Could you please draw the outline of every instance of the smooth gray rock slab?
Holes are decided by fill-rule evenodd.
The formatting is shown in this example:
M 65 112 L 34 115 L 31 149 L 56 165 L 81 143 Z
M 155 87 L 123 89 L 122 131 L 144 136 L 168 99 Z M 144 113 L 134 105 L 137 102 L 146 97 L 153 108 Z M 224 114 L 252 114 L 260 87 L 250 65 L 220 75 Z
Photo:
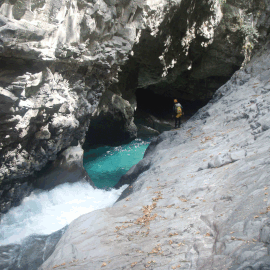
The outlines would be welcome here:
M 246 151 L 244 150 L 240 150 L 232 152 L 231 152 L 230 156 L 233 162 L 234 161 L 235 161 L 245 158 L 246 154 Z
M 0 269 L 11 270 L 36 270 L 52 253 L 57 243 L 65 231 L 67 227 L 60 230 L 49 235 L 34 235 L 30 236 L 23 240 L 22 244 L 13 244 L 4 246 L 0 246 Z
M 230 81 L 218 90 L 213 100 L 203 108 L 179 129 L 165 132 L 154 139 L 146 151 L 144 159 L 130 170 L 124 178 L 137 179 L 130 185 L 131 193 L 124 192 L 123 199 L 115 203 L 113 207 L 95 211 L 80 217 L 72 222 L 58 243 L 53 253 L 39 269 L 46 270 L 55 266 L 59 269 L 153 269 L 157 270 L 174 269 L 206 270 L 213 269 L 232 269 L 236 270 L 257 269 L 270 269 L 269 252 L 269 224 L 270 214 L 269 177 L 270 171 L 269 130 L 262 130 L 257 134 L 253 134 L 254 130 L 252 126 L 262 117 L 262 123 L 268 121 L 270 116 L 269 112 L 270 93 L 262 92 L 253 86 L 266 83 L 258 75 L 264 70 L 270 67 L 270 63 L 267 59 L 268 52 L 262 52 L 262 54 L 253 58 L 247 67 L 251 76 L 246 76 L 245 68 L 236 72 Z M 268 112 L 262 115 L 250 110 L 251 103 Z M 238 78 L 246 78 L 244 83 L 239 83 Z M 207 118 L 201 117 L 208 111 Z

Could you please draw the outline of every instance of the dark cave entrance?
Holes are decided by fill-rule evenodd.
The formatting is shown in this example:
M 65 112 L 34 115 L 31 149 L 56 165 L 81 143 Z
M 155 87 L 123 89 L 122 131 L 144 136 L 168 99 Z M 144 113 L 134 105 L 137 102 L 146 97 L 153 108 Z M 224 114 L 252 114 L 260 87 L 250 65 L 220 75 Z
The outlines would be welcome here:
M 174 99 L 176 98 L 180 103 L 183 107 L 184 114 L 182 117 L 183 122 L 187 121 L 191 117 L 201 108 L 207 104 L 210 99 L 202 100 L 189 100 L 183 99 L 176 97 L 169 97 L 162 95 L 155 94 L 153 91 L 146 89 L 137 89 L 136 92 L 137 105 L 137 109 L 135 113 L 135 118 L 142 115 L 144 113 L 152 115 L 160 120 L 168 121 L 172 123 L 175 121 L 172 119 Z

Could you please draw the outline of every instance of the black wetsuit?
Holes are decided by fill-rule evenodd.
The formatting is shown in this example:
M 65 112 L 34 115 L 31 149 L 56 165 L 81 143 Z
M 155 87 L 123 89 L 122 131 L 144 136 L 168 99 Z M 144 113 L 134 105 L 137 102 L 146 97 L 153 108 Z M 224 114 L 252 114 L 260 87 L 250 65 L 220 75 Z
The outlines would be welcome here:
M 176 110 L 176 104 L 174 104 L 173 109 L 174 116 L 175 120 L 175 128 L 180 128 L 181 122 L 181 117 L 177 118 L 176 115 L 177 115 Z M 182 107 L 180 104 L 181 108 L 182 108 Z

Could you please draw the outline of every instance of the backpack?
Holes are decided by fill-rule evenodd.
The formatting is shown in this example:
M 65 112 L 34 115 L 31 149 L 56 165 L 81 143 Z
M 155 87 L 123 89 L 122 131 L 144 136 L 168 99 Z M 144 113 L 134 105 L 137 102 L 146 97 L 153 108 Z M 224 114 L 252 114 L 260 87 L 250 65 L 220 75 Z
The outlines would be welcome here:
M 176 118 L 178 118 L 182 116 L 182 109 L 180 104 L 178 104 L 180 103 L 176 104 Z

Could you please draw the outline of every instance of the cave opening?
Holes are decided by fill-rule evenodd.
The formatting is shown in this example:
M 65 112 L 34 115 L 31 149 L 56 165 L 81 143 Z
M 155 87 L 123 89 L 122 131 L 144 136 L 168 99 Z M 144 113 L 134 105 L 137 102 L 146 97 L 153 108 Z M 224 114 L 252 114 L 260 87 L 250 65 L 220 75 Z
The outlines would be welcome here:
M 191 117 L 201 108 L 209 102 L 210 98 L 201 100 L 199 99 L 190 100 L 184 99 L 180 97 L 172 97 L 161 95 L 155 93 L 151 90 L 147 89 L 137 89 L 136 91 L 137 109 L 135 113 L 135 123 L 137 118 L 141 118 L 143 114 L 144 115 L 149 114 L 153 116 L 162 121 L 169 121 L 174 126 L 174 121 L 172 117 L 173 111 L 174 99 L 177 99 L 180 104 L 182 105 L 184 114 L 182 117 L 183 122 L 187 121 Z

